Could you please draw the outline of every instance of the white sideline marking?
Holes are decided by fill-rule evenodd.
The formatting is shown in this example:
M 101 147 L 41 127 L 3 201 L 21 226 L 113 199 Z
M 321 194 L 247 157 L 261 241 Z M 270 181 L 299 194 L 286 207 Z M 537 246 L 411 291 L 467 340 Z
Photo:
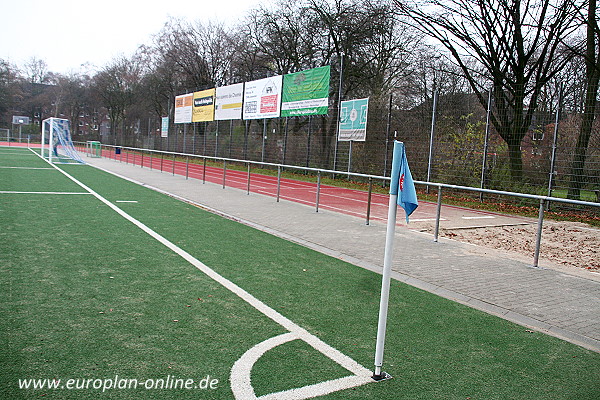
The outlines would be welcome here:
M 138 203 L 138 201 L 130 200 L 116 200 L 116 203 Z
M 329 345 L 258 299 L 231 281 L 225 278 L 194 257 L 190 254 L 121 209 L 66 172 L 51 164 L 57 170 L 87 191 L 116 212 L 187 261 L 208 276 L 225 287 L 259 311 L 289 331 L 293 337 L 302 340 L 355 375 L 351 381 L 357 385 L 361 385 L 373 381 L 371 377 L 372 372 L 338 350 Z M 281 393 L 299 393 L 284 398 L 291 400 L 300 400 L 320 395 L 317 393 L 306 393 L 311 387 L 316 388 L 330 387 L 329 392 L 349 388 L 353 386 L 341 387 L 338 379 L 303 388 L 295 389 Z M 232 378 L 231 386 L 234 393 L 240 390 L 238 386 L 244 387 L 244 382 L 235 382 Z M 248 397 L 235 397 L 240 400 L 248 400 Z M 335 386 L 329 382 L 336 382 Z
M 50 170 L 53 168 L 45 167 L 25 167 L 7 166 L 0 166 L 0 169 L 17 169 L 36 170 Z
M 49 192 L 23 191 L 0 191 L 0 194 L 41 194 L 62 195 L 89 195 L 92 193 L 82 192 Z
M 495 217 L 496 216 L 487 215 L 485 216 L 464 216 L 461 218 L 467 220 L 484 219 L 494 219 Z

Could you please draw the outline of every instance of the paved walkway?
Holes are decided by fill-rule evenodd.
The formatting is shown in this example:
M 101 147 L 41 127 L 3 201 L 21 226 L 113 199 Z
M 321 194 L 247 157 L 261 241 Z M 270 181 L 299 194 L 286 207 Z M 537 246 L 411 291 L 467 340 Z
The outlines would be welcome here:
M 586 278 L 579 275 L 548 269 L 534 269 L 524 262 L 508 258 L 506 254 L 443 238 L 437 243 L 433 243 L 432 236 L 398 227 L 396 235 L 393 278 L 466 305 L 600 352 L 600 281 Z M 123 163 L 111 159 L 88 159 L 89 163 L 148 186 L 198 204 L 212 211 L 349 262 L 380 273 L 383 263 L 386 224 L 374 222 L 367 226 L 363 219 L 328 211 L 315 212 L 315 208 L 287 201 L 276 202 L 275 198 L 240 190 L 200 181 Z

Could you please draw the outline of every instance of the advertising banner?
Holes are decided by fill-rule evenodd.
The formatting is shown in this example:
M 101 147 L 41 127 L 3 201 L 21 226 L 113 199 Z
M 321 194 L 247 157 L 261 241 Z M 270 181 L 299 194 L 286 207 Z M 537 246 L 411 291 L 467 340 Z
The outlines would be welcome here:
M 193 93 L 183 95 L 177 96 L 175 98 L 175 104 L 174 123 L 192 123 L 192 113 Z
M 281 106 L 282 75 L 275 76 L 245 83 L 244 90 L 243 113 L 243 119 L 275 118 L 280 116 Z
M 281 112 L 281 116 L 285 117 L 290 116 L 317 115 L 327 114 L 328 110 L 330 77 L 330 65 L 312 69 L 284 75 L 283 80 L 283 86 Z
M 242 118 L 242 107 L 244 84 L 242 83 L 216 88 L 215 107 L 215 111 L 214 116 L 215 120 L 238 120 Z
M 358 99 L 341 102 L 339 126 L 339 132 L 338 141 L 365 141 L 366 139 L 367 116 L 368 112 L 368 98 Z
M 161 137 L 164 138 L 168 137 L 169 121 L 169 117 L 162 117 L 161 122 Z
M 195 92 L 193 94 L 192 122 L 213 121 L 214 119 L 214 106 L 215 88 L 211 89 Z

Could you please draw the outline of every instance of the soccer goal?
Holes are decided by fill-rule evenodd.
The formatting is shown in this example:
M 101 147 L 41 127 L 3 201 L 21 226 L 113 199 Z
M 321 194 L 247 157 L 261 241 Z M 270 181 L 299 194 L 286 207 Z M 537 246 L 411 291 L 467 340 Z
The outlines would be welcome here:
M 53 118 L 49 118 L 42 121 L 42 142 L 40 155 L 48 160 L 52 163 L 81 164 L 85 163 L 75 148 L 72 141 L 70 131 L 70 121 L 66 119 Z

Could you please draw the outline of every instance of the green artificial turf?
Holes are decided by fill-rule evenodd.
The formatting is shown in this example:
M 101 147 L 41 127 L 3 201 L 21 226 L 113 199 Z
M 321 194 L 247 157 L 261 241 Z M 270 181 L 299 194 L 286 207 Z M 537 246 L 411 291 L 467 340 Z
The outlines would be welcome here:
M 113 398 L 117 399 L 162 398 L 232 399 L 228 378 L 233 363 L 250 347 L 286 331 L 91 196 L 27 195 L 1 194 L 0 216 L 0 252 L 1 356 L 0 398 Z M 436 296 L 397 282 L 392 282 L 384 368 L 394 379 L 333 393 L 321 398 L 339 399 L 599 399 L 600 355 Z M 136 200 L 118 206 L 251 294 L 369 369 L 373 362 L 381 276 L 213 214 L 89 167 L 61 166 L 65 170 L 109 200 Z M 255 365 L 252 373 L 254 390 L 260 395 L 346 376 L 346 371 L 301 341 L 295 340 L 268 351 Z M 113 390 L 106 393 L 96 390 L 19 390 L 16 381 L 23 378 L 106 378 L 116 375 L 132 378 L 200 378 L 208 375 L 220 381 L 216 390 Z M 52 184 L 66 191 L 73 191 L 68 179 L 57 172 Z M 39 182 L 29 174 L 22 175 L 20 183 L 38 191 Z M 0 175 L 0 191 L 14 182 Z

